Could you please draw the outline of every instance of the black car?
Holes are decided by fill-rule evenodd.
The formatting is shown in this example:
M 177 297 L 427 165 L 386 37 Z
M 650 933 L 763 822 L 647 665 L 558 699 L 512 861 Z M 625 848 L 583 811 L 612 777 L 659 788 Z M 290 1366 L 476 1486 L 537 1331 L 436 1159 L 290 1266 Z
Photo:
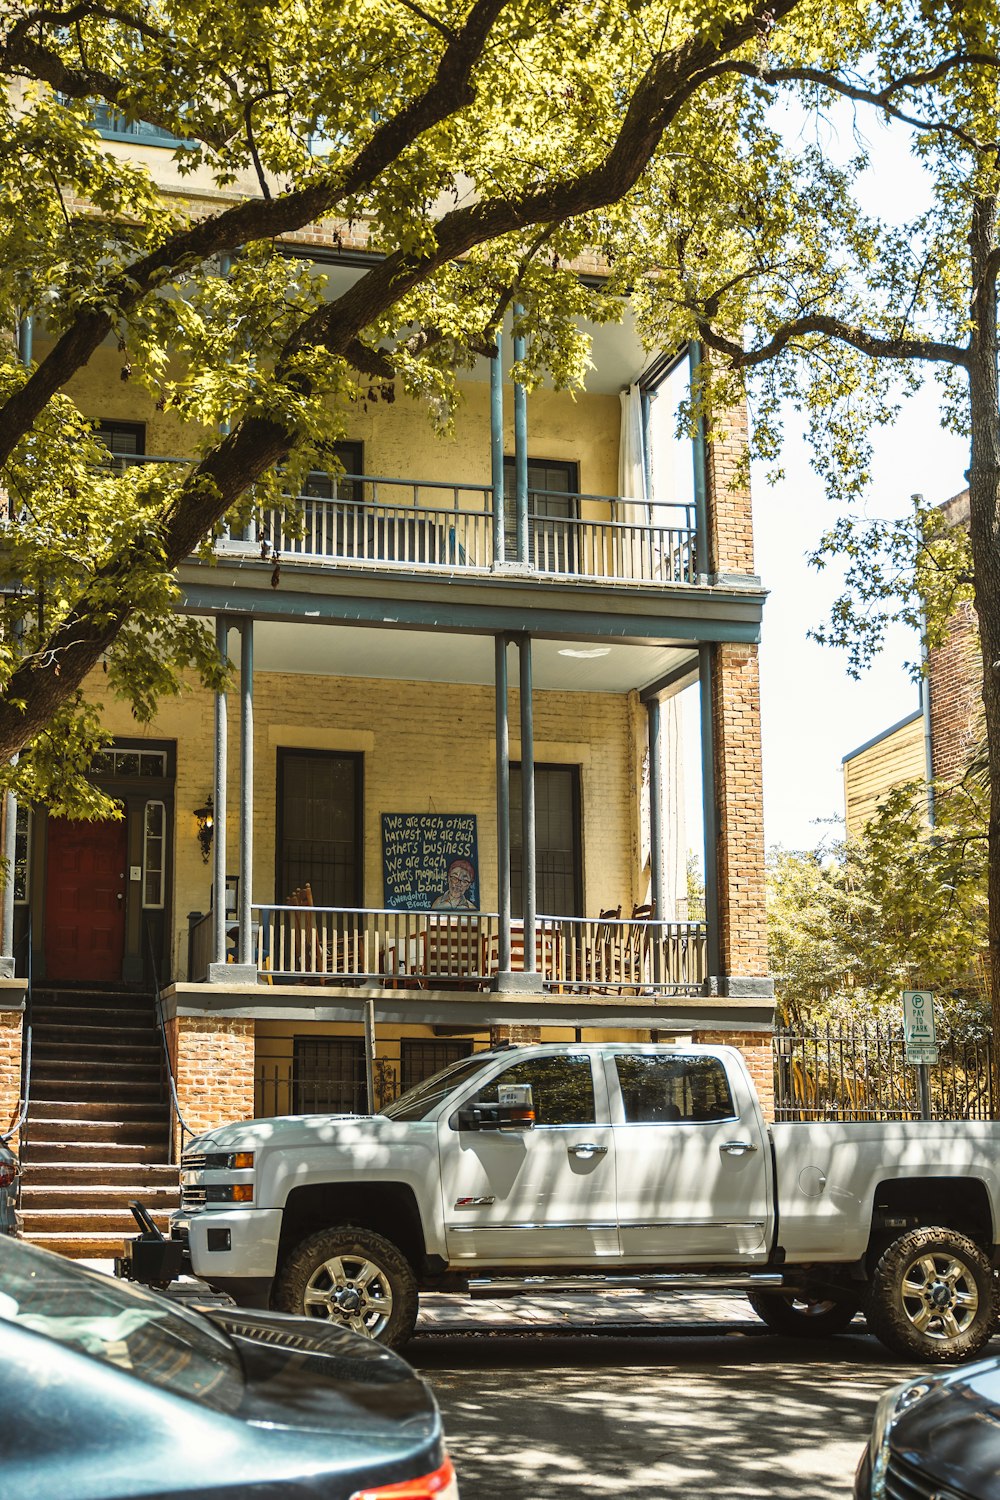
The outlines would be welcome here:
M 18 1192 L 19 1162 L 4 1142 L 0 1140 L 0 1234 L 14 1235 L 17 1230 L 17 1220 L 16 1209 Z
M 940 1500 L 996 1500 L 1000 1492 L 1000 1358 L 994 1357 L 947 1373 L 926 1375 L 890 1389 L 878 1402 L 869 1443 L 859 1462 L 855 1480 L 854 1500 Z
M 214 1308 L 202 1314 L 9 1238 L 0 1238 L 0 1369 L 5 1411 L 0 1436 L 0 1493 L 23 1500 L 125 1500 L 145 1496 L 168 1500 L 421 1500 L 457 1500 L 458 1490 L 444 1445 L 439 1412 L 428 1388 L 399 1356 L 347 1330 L 298 1318 Z

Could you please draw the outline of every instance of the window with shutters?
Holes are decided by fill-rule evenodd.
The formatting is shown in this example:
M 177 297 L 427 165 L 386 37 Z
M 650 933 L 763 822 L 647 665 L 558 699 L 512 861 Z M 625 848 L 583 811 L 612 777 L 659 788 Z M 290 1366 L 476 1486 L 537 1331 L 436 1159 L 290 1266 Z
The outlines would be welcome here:
M 579 775 L 579 767 L 535 764 L 536 911 L 541 915 L 560 916 L 582 916 L 582 876 Z M 522 783 L 520 765 L 511 765 L 510 818 L 512 909 L 516 916 L 523 916 Z
M 276 902 L 284 905 L 293 891 L 309 884 L 315 907 L 353 908 L 362 905 L 362 861 L 361 838 L 362 789 L 362 757 L 356 754 L 279 749 L 278 757 Z

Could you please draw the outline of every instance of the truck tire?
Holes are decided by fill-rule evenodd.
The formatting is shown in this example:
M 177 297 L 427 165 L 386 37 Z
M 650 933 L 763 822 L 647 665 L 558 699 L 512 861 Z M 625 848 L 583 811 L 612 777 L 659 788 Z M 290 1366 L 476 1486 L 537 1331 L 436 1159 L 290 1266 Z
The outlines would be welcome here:
M 823 1338 L 842 1333 L 852 1322 L 859 1308 L 856 1304 L 831 1300 L 808 1300 L 793 1293 L 750 1293 L 747 1298 L 753 1310 L 772 1331 L 781 1335 L 804 1338 Z
M 338 1326 L 346 1327 L 395 1349 L 403 1345 L 412 1335 L 418 1311 L 418 1291 L 413 1269 L 396 1244 L 366 1228 L 345 1225 L 315 1232 L 299 1243 L 286 1259 L 276 1282 L 274 1305 L 281 1311 L 326 1320 Z
M 994 1274 L 987 1256 L 970 1238 L 948 1228 L 934 1227 L 910 1231 L 892 1243 L 879 1260 L 872 1278 L 865 1313 L 870 1329 L 890 1351 L 904 1358 L 924 1362 L 955 1363 L 973 1356 L 990 1338 L 996 1325 L 997 1295 Z

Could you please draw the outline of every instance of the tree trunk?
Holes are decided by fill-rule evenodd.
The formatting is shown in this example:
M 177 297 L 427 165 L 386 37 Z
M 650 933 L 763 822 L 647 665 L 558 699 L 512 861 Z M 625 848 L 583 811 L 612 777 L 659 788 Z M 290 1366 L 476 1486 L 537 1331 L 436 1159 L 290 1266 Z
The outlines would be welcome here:
M 993 1100 L 1000 1098 L 998 1071 L 1000 1067 L 1000 1000 L 995 979 L 1000 975 L 1000 415 L 997 373 L 997 196 L 993 192 L 975 200 L 971 230 L 971 332 L 968 363 L 971 451 L 969 475 L 970 526 L 975 582 L 975 600 L 982 648 L 984 713 L 988 750 L 990 799 L 988 858 L 989 939 L 987 977 L 992 1009 L 993 1057 Z

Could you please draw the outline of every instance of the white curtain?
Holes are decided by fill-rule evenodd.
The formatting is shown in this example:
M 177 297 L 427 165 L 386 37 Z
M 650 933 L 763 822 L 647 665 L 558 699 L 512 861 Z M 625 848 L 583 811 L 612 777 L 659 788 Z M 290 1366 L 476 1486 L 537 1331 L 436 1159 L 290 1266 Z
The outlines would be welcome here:
M 648 544 L 642 530 L 629 528 L 646 528 L 649 524 L 649 508 L 647 502 L 641 393 L 639 387 L 633 384 L 620 392 L 621 414 L 618 474 L 618 494 L 620 498 L 613 519 L 624 524 L 623 529 L 615 534 L 613 571 L 620 576 L 639 578 L 648 576 Z
M 664 910 L 661 919 L 671 921 L 686 921 L 688 916 L 687 899 L 687 863 L 686 808 L 684 769 L 683 701 L 679 694 L 667 699 L 661 708 L 661 747 L 662 751 L 661 782 L 663 789 L 662 825 Z

